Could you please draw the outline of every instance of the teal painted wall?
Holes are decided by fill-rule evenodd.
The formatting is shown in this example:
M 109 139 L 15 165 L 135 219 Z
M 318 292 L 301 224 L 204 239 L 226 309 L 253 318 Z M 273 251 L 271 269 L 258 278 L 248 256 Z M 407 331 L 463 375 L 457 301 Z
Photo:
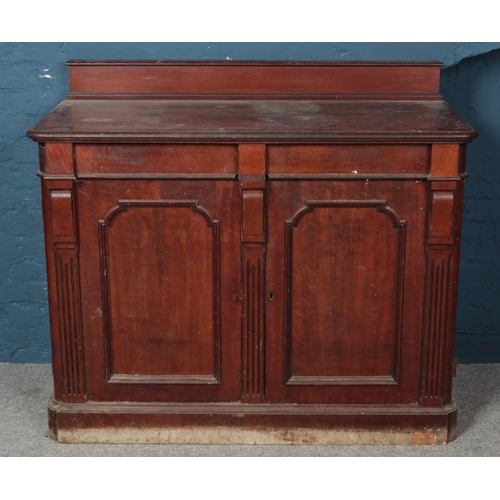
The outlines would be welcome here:
M 182 59 L 359 60 L 441 60 L 446 64 L 442 74 L 442 94 L 469 123 L 479 130 L 480 136 L 468 149 L 469 178 L 466 185 L 466 192 L 457 327 L 457 354 L 463 362 L 500 361 L 500 196 L 498 188 L 500 177 L 500 51 L 500 43 L 209 43 L 0 43 L 0 362 L 50 362 L 50 343 L 39 179 L 35 176 L 38 165 L 37 147 L 24 133 L 63 99 L 68 91 L 68 75 L 64 62 L 70 59 Z

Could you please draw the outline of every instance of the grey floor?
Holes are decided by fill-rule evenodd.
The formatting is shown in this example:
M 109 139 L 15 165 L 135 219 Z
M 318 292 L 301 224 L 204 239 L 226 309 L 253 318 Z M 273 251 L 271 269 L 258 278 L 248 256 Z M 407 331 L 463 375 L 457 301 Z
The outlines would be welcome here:
M 447 445 L 435 446 L 325 446 L 285 445 L 281 446 L 267 445 L 263 446 L 209 445 L 105 445 L 59 444 L 47 437 L 47 421 L 46 404 L 51 393 L 51 369 L 50 365 L 0 363 L 0 456 L 500 456 L 500 364 L 468 365 L 459 365 L 454 385 L 454 393 L 459 405 L 458 434 L 456 441 Z

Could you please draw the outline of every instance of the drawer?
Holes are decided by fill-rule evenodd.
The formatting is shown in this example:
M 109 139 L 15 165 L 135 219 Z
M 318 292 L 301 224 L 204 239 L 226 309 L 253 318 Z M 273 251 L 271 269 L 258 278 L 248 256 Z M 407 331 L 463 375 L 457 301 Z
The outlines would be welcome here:
M 425 174 L 429 172 L 430 164 L 430 146 L 425 145 L 307 145 L 303 146 L 293 145 L 274 145 L 268 147 L 267 168 L 268 174 L 393 174 Z
M 76 168 L 77 175 L 81 177 L 90 176 L 115 176 L 122 177 L 155 174 L 159 177 L 174 174 L 184 177 L 195 177 L 206 174 L 225 174 L 229 176 L 236 176 L 237 170 L 237 146 L 227 145 L 125 145 L 118 144 L 94 145 L 76 144 L 75 148 Z

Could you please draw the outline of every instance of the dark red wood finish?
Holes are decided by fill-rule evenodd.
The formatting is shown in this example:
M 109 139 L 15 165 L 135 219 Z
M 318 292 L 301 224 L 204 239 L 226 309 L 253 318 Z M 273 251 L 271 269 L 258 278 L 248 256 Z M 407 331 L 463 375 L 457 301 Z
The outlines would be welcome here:
M 140 182 L 91 180 L 80 184 L 77 193 L 78 198 L 82 294 L 87 298 L 82 307 L 84 329 L 92 346 L 86 357 L 88 370 L 96 375 L 88 385 L 88 396 L 90 400 L 139 401 L 237 401 L 240 395 L 239 364 L 240 341 L 239 326 L 239 213 L 232 208 L 240 201 L 237 181 L 206 181 L 201 184 L 188 181 L 154 181 L 144 185 Z
M 111 62 L 71 61 L 71 94 L 27 134 L 40 143 L 40 154 L 53 354 L 54 396 L 49 405 L 51 436 L 65 442 L 294 442 L 442 443 L 455 437 L 456 409 L 451 390 L 454 327 L 466 144 L 477 135 L 438 95 L 440 65 L 436 63 Z
M 182 97 L 187 98 L 234 98 L 240 96 L 247 98 L 277 97 L 283 99 L 304 99 L 308 96 L 334 98 L 368 97 L 405 99 L 409 96 L 419 99 L 441 99 L 439 88 L 440 62 L 336 62 L 326 61 L 322 62 L 292 61 L 287 62 L 257 61 L 189 61 L 127 61 L 69 61 L 71 98 L 91 94 L 105 97 L 109 95 L 132 96 L 168 95 L 169 99 Z
M 100 143 L 156 143 L 166 141 L 172 143 L 239 143 L 243 142 L 272 143 L 340 143 L 385 144 L 414 143 L 427 144 L 441 142 L 465 143 L 474 138 L 476 133 L 453 112 L 444 101 L 406 101 L 304 100 L 146 100 L 89 100 L 65 100 L 28 133 L 37 141 L 60 141 Z

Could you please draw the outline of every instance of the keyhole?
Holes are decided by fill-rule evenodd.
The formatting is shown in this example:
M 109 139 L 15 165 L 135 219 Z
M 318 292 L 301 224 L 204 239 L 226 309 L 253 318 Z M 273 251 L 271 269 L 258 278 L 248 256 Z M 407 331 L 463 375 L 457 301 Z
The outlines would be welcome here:
M 233 295 L 233 300 L 237 300 L 237 295 L 235 292 Z
M 273 300 L 274 296 L 274 294 L 272 291 L 270 294 L 270 300 Z

